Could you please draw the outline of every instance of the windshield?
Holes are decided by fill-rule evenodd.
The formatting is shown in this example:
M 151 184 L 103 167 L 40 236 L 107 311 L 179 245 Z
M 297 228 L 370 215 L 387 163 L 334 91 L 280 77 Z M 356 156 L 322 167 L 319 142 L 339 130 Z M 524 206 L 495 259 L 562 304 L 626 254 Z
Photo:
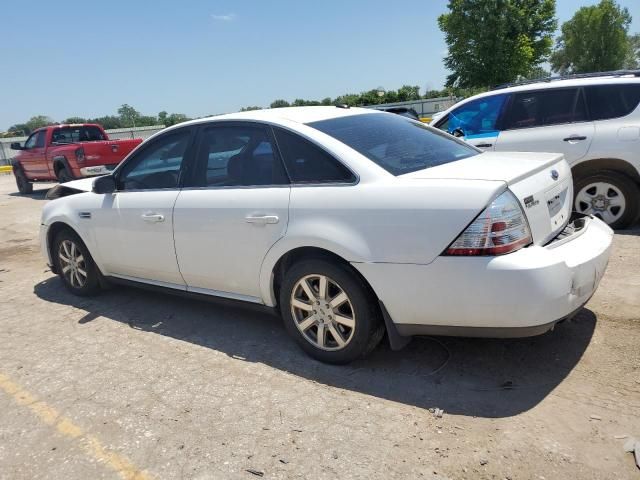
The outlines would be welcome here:
M 100 128 L 93 126 L 81 126 L 73 127 L 63 127 L 54 130 L 52 134 L 52 143 L 74 143 L 90 141 L 99 141 L 106 140 Z
M 421 123 L 393 114 L 361 114 L 313 122 L 308 125 L 337 139 L 365 156 L 392 174 L 397 176 L 467 158 L 480 153 L 476 149 Z

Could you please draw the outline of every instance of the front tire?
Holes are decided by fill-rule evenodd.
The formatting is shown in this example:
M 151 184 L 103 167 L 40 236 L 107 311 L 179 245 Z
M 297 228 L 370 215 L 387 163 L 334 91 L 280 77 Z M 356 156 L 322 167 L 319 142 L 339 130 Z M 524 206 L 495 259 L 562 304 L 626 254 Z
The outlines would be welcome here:
M 637 185 L 626 176 L 614 171 L 604 171 L 580 178 L 575 181 L 575 191 L 574 208 L 577 212 L 598 217 L 614 229 L 620 229 L 628 227 L 637 219 L 640 208 L 640 191 Z
M 364 356 L 376 347 L 383 335 L 384 330 L 378 305 L 374 296 L 363 280 L 345 266 L 324 259 L 311 259 L 296 263 L 286 273 L 280 291 L 280 309 L 287 330 L 307 354 L 320 361 L 333 364 L 344 364 Z
M 33 191 L 33 184 L 29 182 L 26 176 L 21 168 L 14 168 L 14 175 L 16 180 L 16 184 L 19 192 L 22 194 L 31 194 Z
M 72 293 L 79 296 L 88 296 L 96 294 L 100 289 L 100 273 L 87 248 L 80 238 L 74 233 L 68 230 L 63 230 L 55 237 L 52 254 L 58 273 L 65 287 Z

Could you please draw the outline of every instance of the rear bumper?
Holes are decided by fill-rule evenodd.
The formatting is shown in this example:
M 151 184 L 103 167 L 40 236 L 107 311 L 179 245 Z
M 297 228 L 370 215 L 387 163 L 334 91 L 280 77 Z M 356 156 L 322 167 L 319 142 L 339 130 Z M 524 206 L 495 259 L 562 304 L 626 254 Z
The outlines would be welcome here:
M 429 265 L 359 263 L 352 264 L 369 282 L 386 308 L 398 332 L 402 335 L 434 334 L 503 337 L 516 337 L 540 334 L 552 328 L 556 322 L 569 317 L 580 309 L 594 293 L 605 271 L 609 259 L 613 233 L 611 229 L 598 219 L 587 218 L 582 230 L 545 246 L 532 246 L 507 255 L 495 257 L 439 257 Z
M 110 165 L 101 165 L 89 166 L 80 168 L 80 175 L 83 177 L 96 176 L 101 175 L 105 175 L 111 173 L 115 168 L 118 164 L 114 164 Z

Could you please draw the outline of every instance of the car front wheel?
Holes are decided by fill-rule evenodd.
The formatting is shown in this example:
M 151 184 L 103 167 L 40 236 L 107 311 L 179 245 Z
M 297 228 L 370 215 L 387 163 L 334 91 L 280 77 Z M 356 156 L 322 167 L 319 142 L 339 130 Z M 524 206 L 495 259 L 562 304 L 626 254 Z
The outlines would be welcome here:
M 575 199 L 574 206 L 576 211 L 583 214 L 594 215 L 602 220 L 615 230 L 628 227 L 636 220 L 640 206 L 640 192 L 637 185 L 628 177 L 613 171 L 603 171 L 603 172 L 579 178 L 575 182 Z
M 80 238 L 74 233 L 67 230 L 63 230 L 55 238 L 53 249 L 54 261 L 56 264 L 57 271 L 67 289 L 72 293 L 79 296 L 88 296 L 96 293 L 100 289 L 99 272 L 87 248 Z
M 297 263 L 286 272 L 280 293 L 280 301 L 282 316 L 288 331 L 302 348 L 313 358 L 327 363 L 342 364 L 350 362 L 369 353 L 379 342 L 384 332 L 379 310 L 376 300 L 361 278 L 344 266 L 322 259 L 314 259 Z

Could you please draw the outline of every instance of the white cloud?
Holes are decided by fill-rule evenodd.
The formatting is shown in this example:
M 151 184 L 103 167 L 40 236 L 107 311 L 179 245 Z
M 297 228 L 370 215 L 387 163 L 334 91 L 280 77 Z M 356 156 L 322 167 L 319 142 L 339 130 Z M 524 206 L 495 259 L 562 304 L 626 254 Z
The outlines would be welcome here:
M 221 21 L 228 22 L 232 21 L 237 17 L 235 13 L 230 13 L 228 14 L 217 15 L 213 14 L 212 13 L 211 18 L 216 21 Z

